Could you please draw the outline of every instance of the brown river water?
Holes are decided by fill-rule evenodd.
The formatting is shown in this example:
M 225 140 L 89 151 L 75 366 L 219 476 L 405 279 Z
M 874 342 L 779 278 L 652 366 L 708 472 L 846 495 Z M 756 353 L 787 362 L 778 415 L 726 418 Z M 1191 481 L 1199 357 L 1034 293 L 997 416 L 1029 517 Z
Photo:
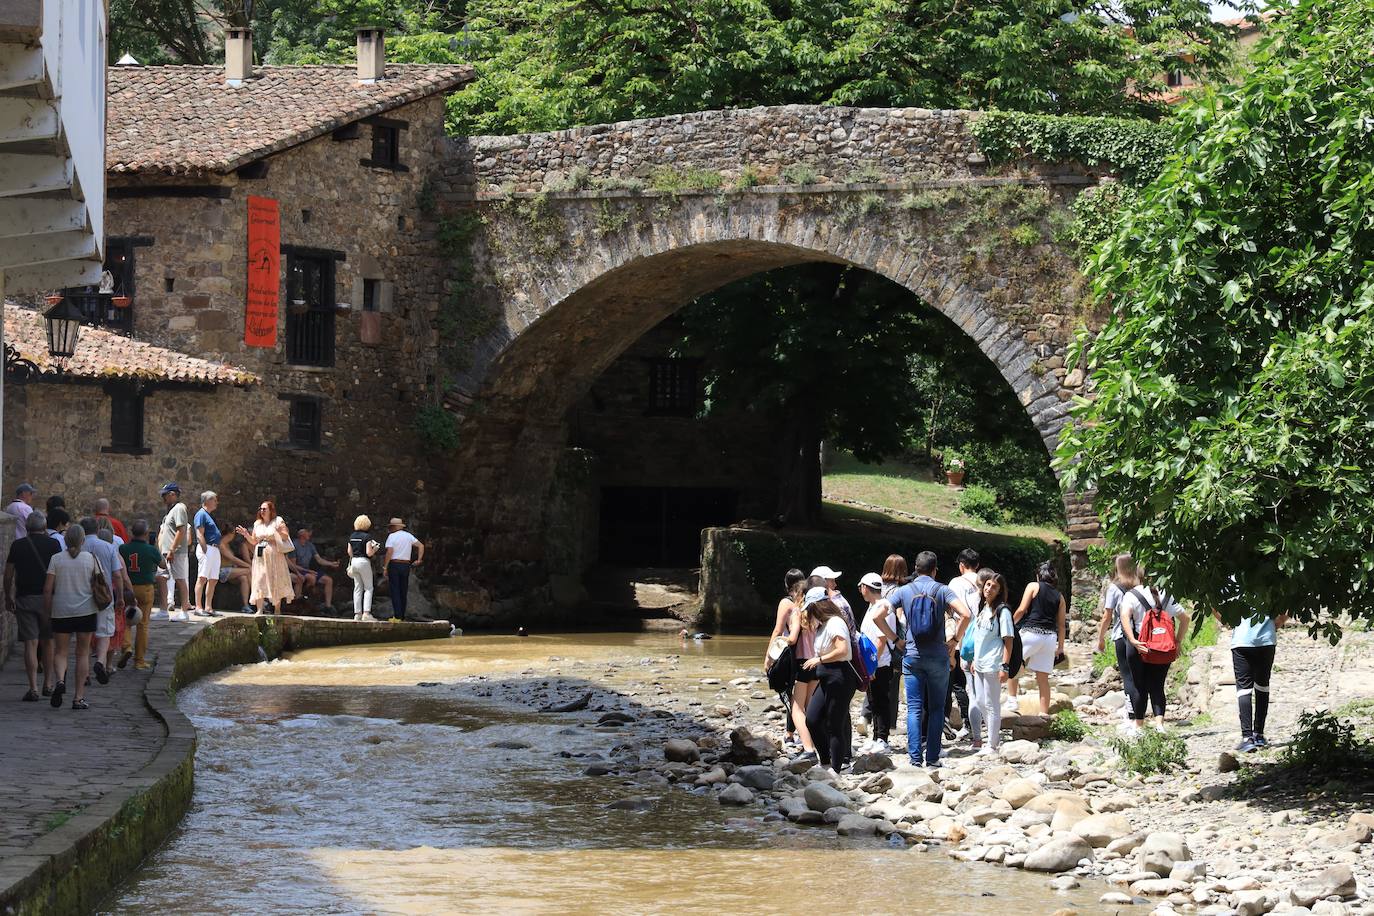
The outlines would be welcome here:
M 1067 894 L 1050 891 L 1046 876 L 950 860 L 941 851 L 913 852 L 883 840 L 843 840 L 827 829 L 763 821 L 763 807 L 724 808 L 711 797 L 622 777 L 584 776 L 585 756 L 604 754 L 635 730 L 597 727 L 595 713 L 539 713 L 558 685 L 550 672 L 600 690 L 631 712 L 646 693 L 703 693 L 702 679 L 758 675 L 761 637 L 727 637 L 687 644 L 670 634 L 578 634 L 527 638 L 463 637 L 444 641 L 309 651 L 276 662 L 232 669 L 182 690 L 177 701 L 199 733 L 193 807 L 173 836 L 106 903 L 104 912 L 141 914 L 320 913 L 678 914 L 855 912 L 1047 914 L 1064 907 L 1095 913 L 1104 886 L 1090 882 Z M 647 813 L 607 809 L 607 803 L 632 796 L 656 799 Z M 661 714 L 655 727 L 673 729 Z

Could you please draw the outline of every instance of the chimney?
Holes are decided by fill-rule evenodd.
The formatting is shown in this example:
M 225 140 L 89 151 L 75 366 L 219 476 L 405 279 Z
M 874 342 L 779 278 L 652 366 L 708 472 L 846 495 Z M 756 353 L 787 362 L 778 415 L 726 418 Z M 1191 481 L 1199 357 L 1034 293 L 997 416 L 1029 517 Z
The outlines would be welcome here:
M 244 82 L 252 77 L 253 54 L 252 49 L 252 31 L 248 28 L 228 28 L 225 32 L 225 74 L 227 86 L 236 87 L 242 86 Z
M 384 77 L 385 59 L 384 30 L 375 26 L 357 29 L 357 74 L 359 82 L 371 84 Z

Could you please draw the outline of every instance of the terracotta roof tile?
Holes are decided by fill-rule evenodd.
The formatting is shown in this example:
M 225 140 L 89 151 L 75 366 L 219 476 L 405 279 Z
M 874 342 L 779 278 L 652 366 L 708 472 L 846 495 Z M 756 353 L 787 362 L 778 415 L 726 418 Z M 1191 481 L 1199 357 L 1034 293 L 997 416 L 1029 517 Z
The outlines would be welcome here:
M 106 379 L 139 379 L 223 385 L 247 386 L 260 382 L 258 376 L 240 368 L 199 358 L 91 326 L 83 326 L 76 351 L 63 368 L 67 375 L 83 378 Z M 13 345 L 20 355 L 44 369 L 54 364 L 48 353 L 45 324 L 39 311 L 7 302 L 4 306 L 4 338 L 6 343 Z
M 354 66 L 261 66 L 254 70 L 255 78 L 238 87 L 227 86 L 222 66 L 115 66 L 108 68 L 107 170 L 117 173 L 158 172 L 176 174 L 228 172 L 248 162 L 324 134 L 346 124 L 434 94 L 454 90 L 472 79 L 471 66 L 387 65 L 385 78 L 369 85 L 358 82 Z

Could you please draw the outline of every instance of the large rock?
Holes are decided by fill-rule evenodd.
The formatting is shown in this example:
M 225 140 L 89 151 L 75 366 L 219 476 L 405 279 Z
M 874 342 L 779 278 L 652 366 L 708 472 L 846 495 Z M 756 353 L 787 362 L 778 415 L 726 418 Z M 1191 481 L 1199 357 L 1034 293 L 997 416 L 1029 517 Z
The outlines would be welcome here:
M 890 756 L 882 753 L 869 753 L 860 755 L 853 760 L 851 770 L 853 774 L 877 773 L 893 769 L 894 764 Z
M 1175 862 L 1188 861 L 1192 858 L 1185 840 L 1180 834 L 1167 832 L 1151 833 L 1137 850 L 1137 866 L 1139 871 L 1149 871 L 1166 878 L 1170 873 Z
M 1364 823 L 1352 822 L 1347 828 L 1325 834 L 1316 840 L 1317 845 L 1332 849 L 1336 849 L 1368 843 L 1374 835 L 1374 828 Z
M 700 759 L 700 753 L 696 744 L 690 740 L 681 738 L 673 738 L 664 742 L 663 749 L 665 757 L 670 762 L 691 763 Z
M 771 766 L 754 765 L 737 768 L 735 775 L 739 777 L 743 784 L 751 789 L 772 790 L 776 777 L 775 772 Z
M 1029 764 L 1033 763 L 1040 758 L 1041 754 L 1039 747 L 1034 742 L 1027 740 L 1013 740 L 1003 744 L 1001 748 L 1001 754 L 1003 758 L 1012 763 Z
M 877 832 L 878 821 L 858 814 L 851 813 L 842 818 L 837 825 L 837 834 L 844 836 L 871 836 Z
M 1032 811 L 1043 811 L 1052 814 L 1056 811 L 1062 801 L 1070 800 L 1082 807 L 1087 808 L 1089 804 L 1088 799 L 1079 793 L 1061 790 L 1051 790 L 1042 793 L 1027 803 L 1023 807 Z
M 1305 879 L 1289 891 L 1288 898 L 1294 906 L 1310 907 L 1317 901 L 1330 896 L 1348 896 L 1356 892 L 1356 882 L 1351 867 L 1345 864 L 1340 864 L 1328 868 L 1319 874 Z
M 1026 858 L 1023 866 L 1026 870 L 1045 872 L 1065 872 L 1076 868 L 1081 860 L 1094 858 L 1092 849 L 1081 837 L 1071 836 L 1054 840 L 1031 852 Z
M 1080 822 L 1091 817 L 1091 811 L 1082 801 L 1065 799 L 1057 806 L 1050 824 L 1052 830 L 1056 832 L 1070 831 Z
M 814 782 L 807 785 L 803 794 L 806 802 L 810 809 L 819 812 L 823 812 L 833 807 L 849 805 L 849 798 L 841 791 L 825 783 Z
M 754 736 L 748 728 L 741 726 L 730 732 L 731 749 L 729 753 L 730 759 L 737 764 L 743 765 L 758 764 L 770 761 L 779 755 L 779 747 L 772 739 Z
M 1040 794 L 1041 790 L 1040 785 L 1029 779 L 1013 779 L 996 790 L 997 796 L 1010 804 L 1013 809 L 1019 809 Z
M 752 803 L 754 799 L 753 793 L 742 784 L 732 783 L 725 788 L 718 797 L 719 803 L 723 805 L 746 805 Z
M 1235 912 L 1240 916 L 1261 916 L 1276 907 L 1277 901 L 1274 895 L 1264 890 L 1246 890 L 1235 893 Z
M 779 803 L 779 811 L 790 820 L 796 820 L 803 812 L 807 812 L 811 810 L 804 798 L 794 797 L 783 798 Z
M 1127 836 L 1131 833 L 1131 826 L 1124 816 L 1114 813 L 1104 813 L 1083 818 L 1073 825 L 1071 829 L 1095 848 L 1104 848 L 1114 840 Z

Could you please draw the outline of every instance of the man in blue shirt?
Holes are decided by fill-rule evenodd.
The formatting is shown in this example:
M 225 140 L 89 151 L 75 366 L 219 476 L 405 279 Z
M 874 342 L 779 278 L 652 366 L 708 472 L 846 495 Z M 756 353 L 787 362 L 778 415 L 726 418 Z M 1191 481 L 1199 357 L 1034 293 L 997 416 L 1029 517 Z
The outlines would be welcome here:
M 915 559 L 916 579 L 892 594 L 889 600 L 906 617 L 907 647 L 903 665 L 903 673 L 908 705 L 907 726 L 909 756 L 913 765 L 938 769 L 951 665 L 971 617 L 970 610 L 951 588 L 936 581 L 937 557 L 932 551 L 922 551 Z M 945 621 L 951 617 L 957 624 L 952 640 L 947 640 Z
M 1277 630 L 1287 623 L 1287 614 L 1281 614 L 1274 618 L 1256 614 L 1243 619 L 1232 633 L 1231 649 L 1242 738 L 1236 750 L 1243 752 L 1252 752 L 1269 745 L 1264 733 L 1269 703 L 1269 686 L 1276 652 Z
M 192 603 L 206 616 L 220 616 L 213 608 L 214 595 L 220 576 L 222 556 L 219 547 L 222 535 L 212 514 L 217 507 L 217 493 L 207 490 L 202 493 L 202 505 L 193 518 L 192 526 L 197 558 L 197 576 Z

